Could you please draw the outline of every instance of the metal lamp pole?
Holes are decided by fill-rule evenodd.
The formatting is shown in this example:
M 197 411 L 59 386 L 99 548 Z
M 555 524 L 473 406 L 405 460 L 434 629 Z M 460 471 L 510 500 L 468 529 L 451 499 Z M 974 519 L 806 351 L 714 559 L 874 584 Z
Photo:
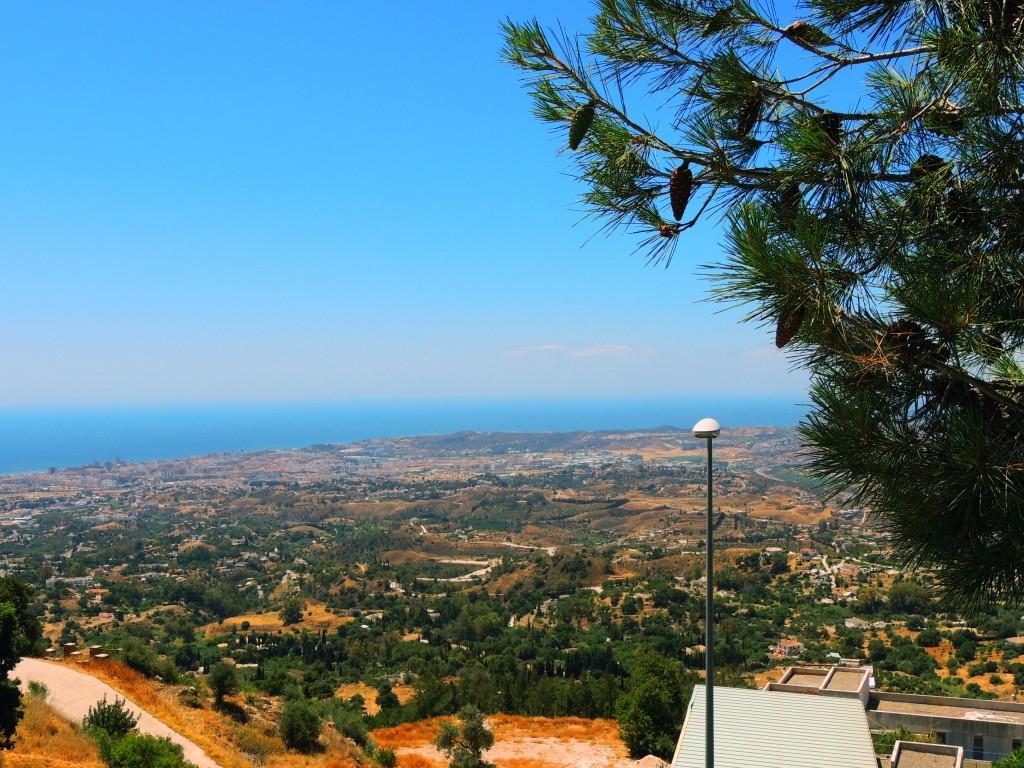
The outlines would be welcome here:
M 706 669 L 705 690 L 706 705 L 705 726 L 705 768 L 714 768 L 714 732 L 713 709 L 714 671 L 714 620 L 713 597 L 714 593 L 713 570 L 713 508 L 712 441 L 720 435 L 720 425 L 715 419 L 704 418 L 693 427 L 693 434 L 697 439 L 707 439 L 707 510 L 706 533 L 706 631 L 705 654 Z

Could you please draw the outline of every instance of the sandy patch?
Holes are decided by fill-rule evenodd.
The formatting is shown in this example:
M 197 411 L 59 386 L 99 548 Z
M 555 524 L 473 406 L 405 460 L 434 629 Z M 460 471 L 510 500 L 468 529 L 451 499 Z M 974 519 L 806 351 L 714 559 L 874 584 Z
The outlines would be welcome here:
M 340 686 L 335 693 L 336 698 L 348 699 L 357 694 L 362 696 L 365 702 L 364 708 L 369 715 L 375 715 L 380 711 L 380 707 L 376 704 L 376 698 L 378 693 L 376 689 L 364 683 L 351 683 Z M 414 686 L 398 684 L 391 687 L 401 704 L 405 704 L 413 698 L 415 694 Z
M 568 765 L 578 768 L 638 768 L 639 761 L 630 760 L 624 744 L 619 740 L 617 723 L 610 720 L 588 720 L 580 718 L 530 718 L 495 714 L 486 721 L 495 734 L 495 746 L 483 755 L 487 761 L 495 763 L 500 768 L 563 768 Z M 445 765 L 445 757 L 429 744 L 439 730 L 441 719 L 436 719 L 372 732 L 372 736 L 378 745 L 396 750 L 399 768 L 423 768 Z
M 285 629 L 278 610 L 259 614 L 247 614 L 230 617 L 221 622 L 216 622 L 202 626 L 198 629 L 207 637 L 214 637 L 235 631 L 274 632 Z M 288 627 L 318 631 L 324 629 L 328 630 L 353 621 L 352 617 L 327 612 L 324 605 L 319 603 L 307 603 L 302 612 L 303 616 L 301 621 Z M 249 623 L 248 630 L 242 630 L 242 624 L 245 620 Z

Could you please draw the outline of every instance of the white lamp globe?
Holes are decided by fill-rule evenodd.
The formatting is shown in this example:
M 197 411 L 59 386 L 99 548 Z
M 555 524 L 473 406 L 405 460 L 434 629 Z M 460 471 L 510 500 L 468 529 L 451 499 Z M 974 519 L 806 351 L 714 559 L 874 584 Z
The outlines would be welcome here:
M 719 424 L 715 419 L 709 418 L 703 418 L 692 429 L 695 438 L 718 438 L 721 428 Z

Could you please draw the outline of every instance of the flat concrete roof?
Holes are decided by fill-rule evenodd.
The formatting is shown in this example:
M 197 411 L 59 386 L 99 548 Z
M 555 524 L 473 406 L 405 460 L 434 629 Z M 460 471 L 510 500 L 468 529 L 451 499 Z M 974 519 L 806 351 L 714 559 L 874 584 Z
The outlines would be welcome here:
M 878 700 L 876 705 L 873 709 L 880 712 L 895 712 L 927 716 L 989 722 L 1007 723 L 1024 725 L 1024 712 L 1006 711 L 986 709 L 977 709 L 956 705 L 940 705 L 923 703 L 886 700 Z
M 820 674 L 804 672 L 797 672 L 790 676 L 785 682 L 786 685 L 792 685 L 807 686 L 816 688 L 820 687 L 824 679 L 826 672 L 824 671 Z
M 855 692 L 860 690 L 866 674 L 866 670 L 854 669 L 845 669 L 837 667 L 834 672 L 826 687 L 827 690 L 834 690 Z
M 898 740 L 895 744 L 893 754 L 890 758 L 892 768 L 962 768 L 963 762 L 963 751 L 961 747 Z
M 931 754 L 913 751 L 904 751 L 901 755 L 898 764 L 895 768 L 955 768 L 957 762 L 955 756 L 951 755 L 945 755 Z

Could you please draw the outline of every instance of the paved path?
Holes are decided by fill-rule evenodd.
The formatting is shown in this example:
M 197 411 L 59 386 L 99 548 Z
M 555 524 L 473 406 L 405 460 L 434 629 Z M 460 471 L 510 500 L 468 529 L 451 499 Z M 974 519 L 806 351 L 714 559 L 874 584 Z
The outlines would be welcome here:
M 47 703 L 69 720 L 80 723 L 87 714 L 88 709 L 106 696 L 108 702 L 113 702 L 115 698 L 126 699 L 104 682 L 64 665 L 33 658 L 23 658 L 11 673 L 11 677 L 19 678 L 22 690 L 27 690 L 28 681 L 39 681 L 48 687 Z M 185 759 L 200 768 L 221 768 L 200 747 L 130 701 L 127 701 L 127 708 L 139 717 L 137 727 L 140 732 L 167 738 L 183 747 Z

